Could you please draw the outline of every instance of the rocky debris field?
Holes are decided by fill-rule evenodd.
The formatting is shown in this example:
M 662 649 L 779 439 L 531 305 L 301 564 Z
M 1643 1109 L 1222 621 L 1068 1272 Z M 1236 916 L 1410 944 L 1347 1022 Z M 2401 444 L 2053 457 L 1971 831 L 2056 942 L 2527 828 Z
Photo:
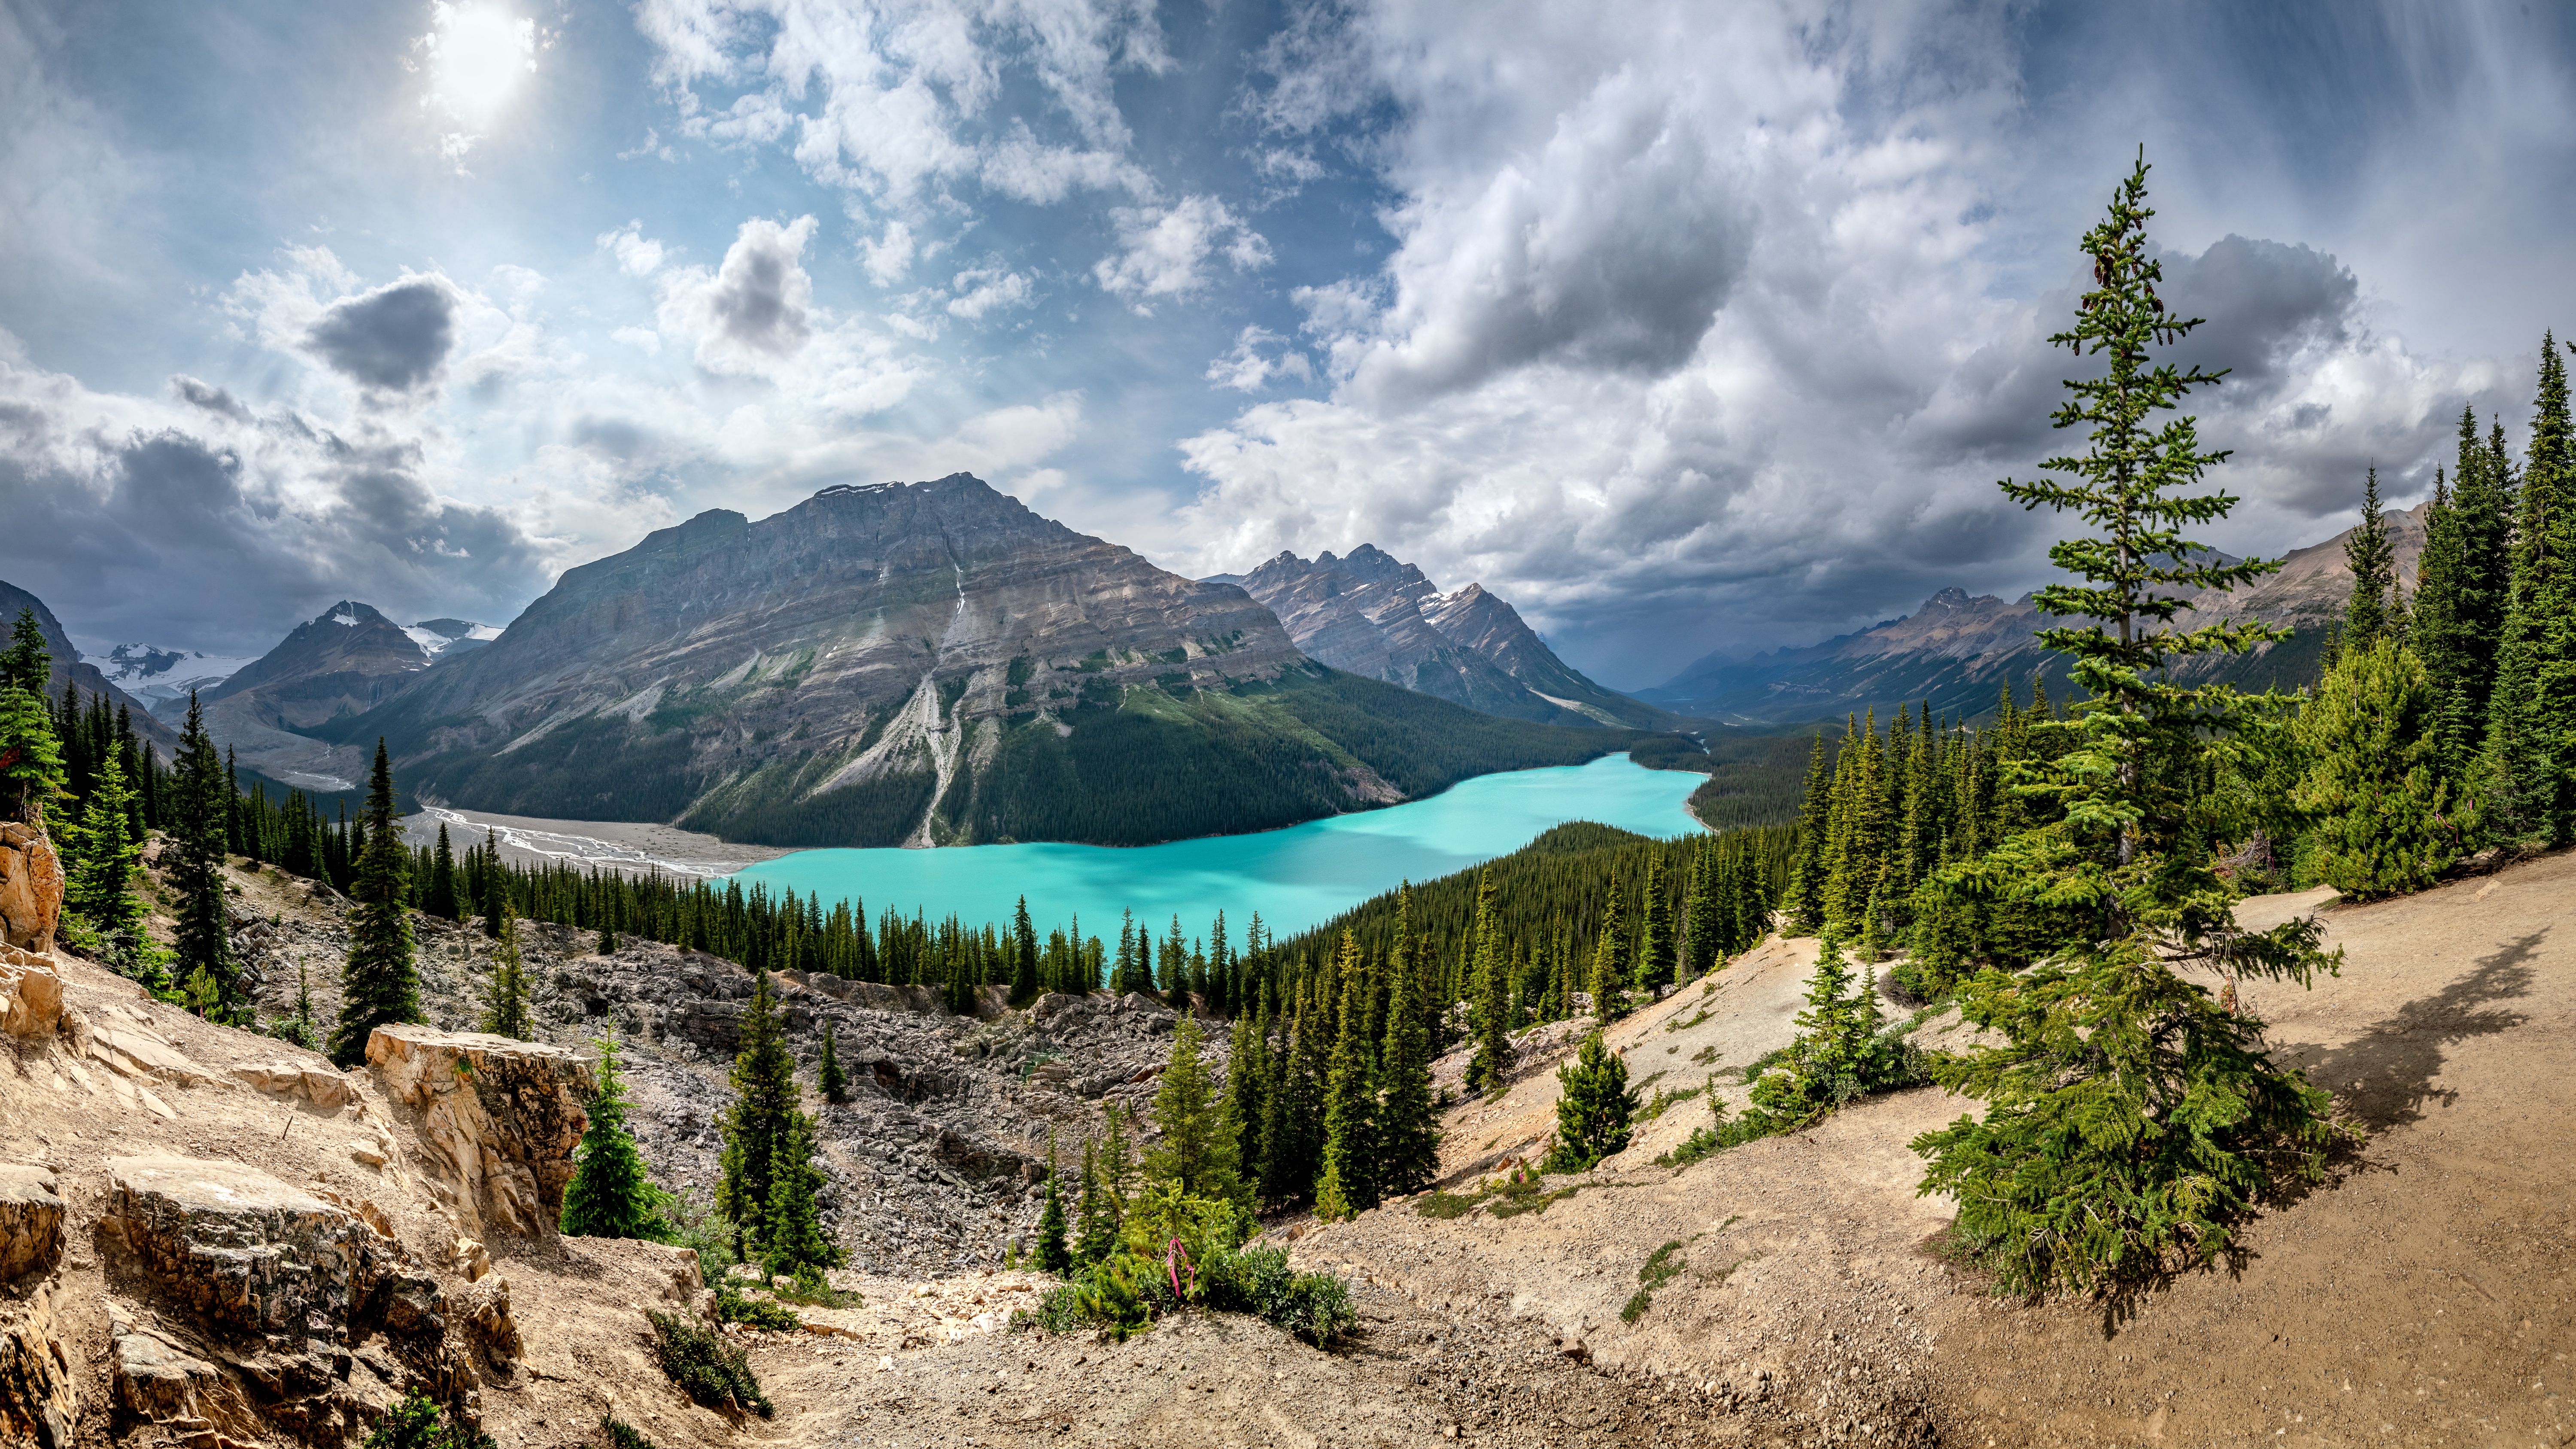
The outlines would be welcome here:
M 975 1016 L 946 1015 L 935 992 L 784 972 L 777 978 L 789 1046 L 798 1059 L 824 1143 L 823 1217 L 861 1272 L 941 1273 L 1000 1264 L 1013 1238 L 1031 1237 L 1050 1132 L 1075 1164 L 1112 1104 L 1140 1118 L 1168 1056 L 1175 1015 L 1156 999 L 1051 996 L 1013 1012 L 990 990 Z M 659 1182 L 707 1201 L 718 1178 L 726 1079 L 754 982 L 742 967 L 713 955 L 627 938 L 613 955 L 596 954 L 596 933 L 523 920 L 518 927 L 540 1041 L 590 1054 L 590 1041 L 614 1027 L 632 1079 L 635 1134 Z M 300 979 L 310 985 L 321 1030 L 338 1012 L 338 976 L 348 948 L 345 898 L 272 871 L 237 869 L 240 955 L 256 969 L 262 1018 L 292 1013 Z M 423 1009 L 433 1027 L 471 1031 L 483 1014 L 495 943 L 477 926 L 415 915 Z M 846 1105 L 827 1105 L 813 1085 L 826 1024 L 851 1085 Z M 1202 1049 L 1221 1076 L 1226 1041 L 1219 1032 Z

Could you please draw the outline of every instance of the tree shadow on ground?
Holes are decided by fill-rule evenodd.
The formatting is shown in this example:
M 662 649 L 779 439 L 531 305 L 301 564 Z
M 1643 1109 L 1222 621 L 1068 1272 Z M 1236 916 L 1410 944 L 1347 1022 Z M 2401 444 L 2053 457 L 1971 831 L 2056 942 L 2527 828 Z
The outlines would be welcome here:
M 2433 1106 L 2451 1106 L 2458 1093 L 2434 1085 L 2450 1048 L 2470 1038 L 2493 1035 L 2522 1024 L 2528 1017 L 2500 1005 L 2527 994 L 2536 980 L 2531 962 L 2549 931 L 2544 929 L 2503 944 L 2433 994 L 2404 1003 L 2393 1016 L 2373 1024 L 2341 1047 L 2290 1043 L 2275 1051 L 2276 1062 L 2304 1069 L 2311 1082 L 2334 1093 L 2353 1118 L 2375 1134 L 2420 1121 Z

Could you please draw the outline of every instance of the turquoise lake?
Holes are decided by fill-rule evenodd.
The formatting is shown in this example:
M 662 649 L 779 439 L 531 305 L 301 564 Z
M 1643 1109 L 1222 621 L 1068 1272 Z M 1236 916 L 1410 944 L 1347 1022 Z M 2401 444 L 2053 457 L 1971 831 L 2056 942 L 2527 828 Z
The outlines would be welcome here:
M 1079 915 L 1083 933 L 1114 942 L 1122 910 L 1164 928 L 1176 913 L 1191 935 L 1203 935 L 1221 908 L 1236 942 L 1253 912 L 1279 937 L 1316 925 L 1404 880 L 1425 881 L 1507 854 L 1554 825 L 1585 819 L 1661 838 L 1700 830 L 1683 805 L 1703 775 L 1641 768 L 1621 754 L 1576 767 L 1536 769 L 1473 777 L 1431 798 L 1255 834 L 1209 837 L 1131 848 L 1042 843 L 935 849 L 824 849 L 801 851 L 734 872 L 735 880 L 820 894 L 827 905 L 856 895 L 872 917 L 890 905 L 907 917 L 918 908 L 934 921 L 953 913 L 969 925 L 1008 921 L 1023 893 L 1041 935 Z

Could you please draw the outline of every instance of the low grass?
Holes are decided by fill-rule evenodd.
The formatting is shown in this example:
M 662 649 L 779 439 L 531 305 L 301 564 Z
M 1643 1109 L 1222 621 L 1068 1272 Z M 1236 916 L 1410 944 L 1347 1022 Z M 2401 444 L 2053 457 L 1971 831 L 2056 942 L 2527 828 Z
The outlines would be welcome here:
M 1638 1272 L 1640 1286 L 1621 1310 L 1621 1321 L 1633 1325 L 1650 1307 L 1654 1293 L 1669 1280 L 1683 1272 L 1687 1265 L 1681 1256 L 1687 1246 L 1682 1239 L 1669 1240 L 1656 1250 Z

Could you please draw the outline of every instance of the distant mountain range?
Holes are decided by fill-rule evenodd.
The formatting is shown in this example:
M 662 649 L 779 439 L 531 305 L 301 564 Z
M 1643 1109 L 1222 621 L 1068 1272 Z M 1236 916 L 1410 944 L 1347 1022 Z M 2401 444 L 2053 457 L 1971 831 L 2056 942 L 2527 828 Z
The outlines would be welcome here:
M 94 664 L 83 660 L 57 618 L 40 598 L 16 586 L 0 580 L 0 633 L 13 626 L 23 611 L 32 611 L 51 658 L 47 694 L 58 699 L 66 683 L 78 685 L 85 699 L 93 696 L 106 695 L 112 708 L 123 708 L 137 733 L 157 746 L 165 762 L 176 751 L 177 735 L 152 719 L 145 702 L 128 693 Z
M 1444 595 L 1418 568 L 1365 543 L 1341 558 L 1327 551 L 1311 561 L 1285 551 L 1247 574 L 1220 576 L 1220 582 L 1237 583 L 1274 613 L 1300 651 L 1333 668 L 1399 685 L 1489 713 L 1541 723 L 1672 730 L 1700 723 L 1600 686 L 1563 663 L 1509 603 L 1473 583 Z
M 565 575 L 493 641 L 426 657 L 417 641 L 364 605 L 338 604 L 219 690 L 218 731 L 313 773 L 347 774 L 380 734 L 392 743 L 405 784 L 423 797 L 507 813 L 593 819 L 670 820 L 739 840 L 798 845 L 946 844 L 1011 839 L 1130 843 L 1263 828 L 1427 794 L 1474 773 L 1588 759 L 1642 738 L 1627 729 L 1571 728 L 1497 717 L 1315 663 L 1245 588 L 1170 575 L 1130 551 L 1043 518 L 967 474 L 925 483 L 833 487 L 768 520 L 715 509 Z
M 1811 646 L 1773 651 L 1740 661 L 1712 655 L 1690 665 L 1661 687 L 1639 692 L 1649 701 L 1730 723 L 1759 725 L 1810 721 L 1929 700 L 1936 712 L 1971 717 L 1991 711 L 2007 680 L 2025 703 L 2036 679 L 2061 702 L 2073 695 L 2066 659 L 2040 647 L 2033 632 L 2050 623 L 2027 595 L 2011 602 L 1953 587 L 1936 592 L 1917 612 Z M 2286 555 L 2283 569 L 2236 592 L 2212 591 L 2198 597 L 2176 623 L 2185 629 L 2231 617 L 2291 627 L 2295 636 L 2250 655 L 2204 659 L 2186 676 L 2258 689 L 2312 684 L 2320 672 L 2327 625 L 2348 602 L 2352 578 L 2343 554 L 2348 531 Z M 2429 505 L 2386 515 L 2401 580 L 2411 592 L 2424 538 Z

